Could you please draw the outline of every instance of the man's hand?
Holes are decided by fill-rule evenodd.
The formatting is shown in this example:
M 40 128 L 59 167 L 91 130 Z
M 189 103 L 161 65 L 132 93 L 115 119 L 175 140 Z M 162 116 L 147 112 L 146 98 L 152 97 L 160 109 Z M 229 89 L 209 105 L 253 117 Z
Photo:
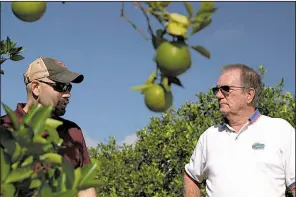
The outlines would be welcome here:
M 97 197 L 96 190 L 94 188 L 90 188 L 88 189 L 79 191 L 78 195 L 76 196 L 79 197 Z
M 197 182 L 187 175 L 186 171 L 184 174 L 184 197 L 200 197 L 200 186 L 198 182 Z

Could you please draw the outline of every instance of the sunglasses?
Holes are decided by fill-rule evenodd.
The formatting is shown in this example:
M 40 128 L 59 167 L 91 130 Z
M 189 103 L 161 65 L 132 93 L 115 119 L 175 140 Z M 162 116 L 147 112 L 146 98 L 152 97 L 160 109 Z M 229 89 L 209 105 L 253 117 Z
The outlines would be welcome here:
M 55 91 L 63 93 L 68 91 L 70 92 L 72 88 L 72 85 L 71 84 L 67 84 L 58 82 L 50 83 L 51 82 L 38 81 L 44 83 L 52 87 Z
M 224 85 L 219 87 L 217 86 L 212 88 L 212 90 L 215 95 L 217 94 L 220 89 L 221 91 L 221 92 L 225 94 L 228 94 L 232 91 L 230 90 L 235 90 L 232 88 L 236 88 L 241 89 L 246 87 L 232 86 Z

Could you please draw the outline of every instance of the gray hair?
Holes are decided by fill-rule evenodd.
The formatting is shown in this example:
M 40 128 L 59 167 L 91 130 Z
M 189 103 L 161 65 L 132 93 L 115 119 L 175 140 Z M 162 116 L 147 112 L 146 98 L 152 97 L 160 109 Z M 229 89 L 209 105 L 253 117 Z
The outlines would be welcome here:
M 259 105 L 263 91 L 263 85 L 261 76 L 252 68 L 246 65 L 242 64 L 232 64 L 224 66 L 223 65 L 222 72 L 222 73 L 230 70 L 237 69 L 241 71 L 240 77 L 242 86 L 243 86 L 246 88 L 253 88 L 255 91 L 254 99 L 253 99 L 252 103 L 256 108 Z

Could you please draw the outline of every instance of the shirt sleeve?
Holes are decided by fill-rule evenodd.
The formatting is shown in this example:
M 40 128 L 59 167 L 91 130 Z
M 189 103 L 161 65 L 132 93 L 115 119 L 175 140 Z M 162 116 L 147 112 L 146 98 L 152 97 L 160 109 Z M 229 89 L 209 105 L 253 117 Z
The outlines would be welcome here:
M 205 175 L 204 172 L 206 160 L 205 156 L 204 147 L 205 146 L 204 141 L 205 141 L 204 139 L 205 135 L 203 134 L 202 134 L 199 139 L 192 155 L 189 162 L 185 166 L 185 170 L 188 175 L 195 180 L 200 183 L 202 183 L 204 180 Z
M 285 145 L 284 156 L 284 165 L 286 180 L 286 185 L 291 191 L 294 187 L 295 189 L 295 130 L 287 121 L 287 125 L 288 135 Z
M 82 144 L 81 142 L 82 146 L 82 162 L 81 166 L 82 164 L 81 168 L 82 167 L 86 164 L 92 163 L 90 162 L 90 158 L 88 150 L 86 146 L 85 139 L 82 132 L 81 131 L 82 139 L 81 137 Z

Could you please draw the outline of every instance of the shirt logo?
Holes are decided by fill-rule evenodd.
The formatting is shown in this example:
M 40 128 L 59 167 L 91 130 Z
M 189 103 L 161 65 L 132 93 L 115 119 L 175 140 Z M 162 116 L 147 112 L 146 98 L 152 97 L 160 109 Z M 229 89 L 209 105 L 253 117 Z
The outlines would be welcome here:
M 257 150 L 263 150 L 265 147 L 265 145 L 260 143 L 255 143 L 252 145 L 252 149 Z

